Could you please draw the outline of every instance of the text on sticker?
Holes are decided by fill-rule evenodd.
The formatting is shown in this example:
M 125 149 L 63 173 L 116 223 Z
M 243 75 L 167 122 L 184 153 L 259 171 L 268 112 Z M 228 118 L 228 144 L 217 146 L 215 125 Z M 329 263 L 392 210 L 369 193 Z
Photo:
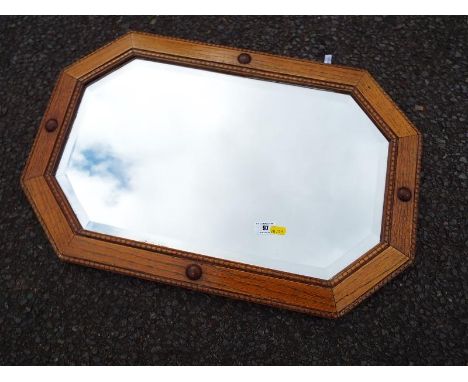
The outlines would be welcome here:
M 286 227 L 282 226 L 278 226 L 272 225 L 270 228 L 270 233 L 280 235 L 285 235 L 286 233 Z

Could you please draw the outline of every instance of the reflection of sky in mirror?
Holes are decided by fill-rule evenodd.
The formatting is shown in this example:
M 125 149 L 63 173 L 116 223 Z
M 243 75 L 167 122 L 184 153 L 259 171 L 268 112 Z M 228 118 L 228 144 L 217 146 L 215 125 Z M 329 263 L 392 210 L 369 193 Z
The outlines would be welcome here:
M 134 60 L 88 87 L 85 92 L 57 172 L 57 177 L 82 225 L 87 229 L 197 253 L 310 276 L 328 279 L 379 242 L 383 203 L 388 143 L 357 104 L 347 95 L 251 79 L 141 60 Z M 285 236 L 258 234 L 254 223 L 271 222 L 288 228 Z

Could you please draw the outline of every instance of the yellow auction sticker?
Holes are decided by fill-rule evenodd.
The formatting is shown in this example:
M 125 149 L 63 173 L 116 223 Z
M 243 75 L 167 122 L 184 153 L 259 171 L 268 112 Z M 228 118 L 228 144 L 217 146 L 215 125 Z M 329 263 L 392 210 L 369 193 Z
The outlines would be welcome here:
M 287 230 L 286 227 L 282 226 L 278 226 L 272 225 L 270 228 L 270 233 L 278 235 L 285 235 Z

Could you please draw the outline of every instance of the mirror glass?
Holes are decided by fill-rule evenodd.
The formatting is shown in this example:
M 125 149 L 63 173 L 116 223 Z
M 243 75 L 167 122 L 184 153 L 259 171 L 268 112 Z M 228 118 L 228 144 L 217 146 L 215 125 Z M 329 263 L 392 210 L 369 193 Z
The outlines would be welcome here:
M 55 176 L 82 226 L 88 230 L 214 257 L 328 280 L 380 242 L 388 150 L 388 142 L 369 118 L 349 95 L 201 70 L 139 59 L 135 59 L 86 87 Z

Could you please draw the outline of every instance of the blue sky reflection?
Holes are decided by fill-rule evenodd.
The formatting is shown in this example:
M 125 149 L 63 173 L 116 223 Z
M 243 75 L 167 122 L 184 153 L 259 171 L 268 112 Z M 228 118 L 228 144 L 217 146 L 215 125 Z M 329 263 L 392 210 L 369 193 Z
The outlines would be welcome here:
M 129 187 L 130 173 L 130 165 L 126 163 L 121 159 L 115 156 L 108 147 L 93 147 L 83 149 L 73 157 L 70 163 L 70 168 L 82 172 L 84 176 L 95 177 L 110 178 L 116 181 L 115 183 L 119 189 L 125 189 Z

